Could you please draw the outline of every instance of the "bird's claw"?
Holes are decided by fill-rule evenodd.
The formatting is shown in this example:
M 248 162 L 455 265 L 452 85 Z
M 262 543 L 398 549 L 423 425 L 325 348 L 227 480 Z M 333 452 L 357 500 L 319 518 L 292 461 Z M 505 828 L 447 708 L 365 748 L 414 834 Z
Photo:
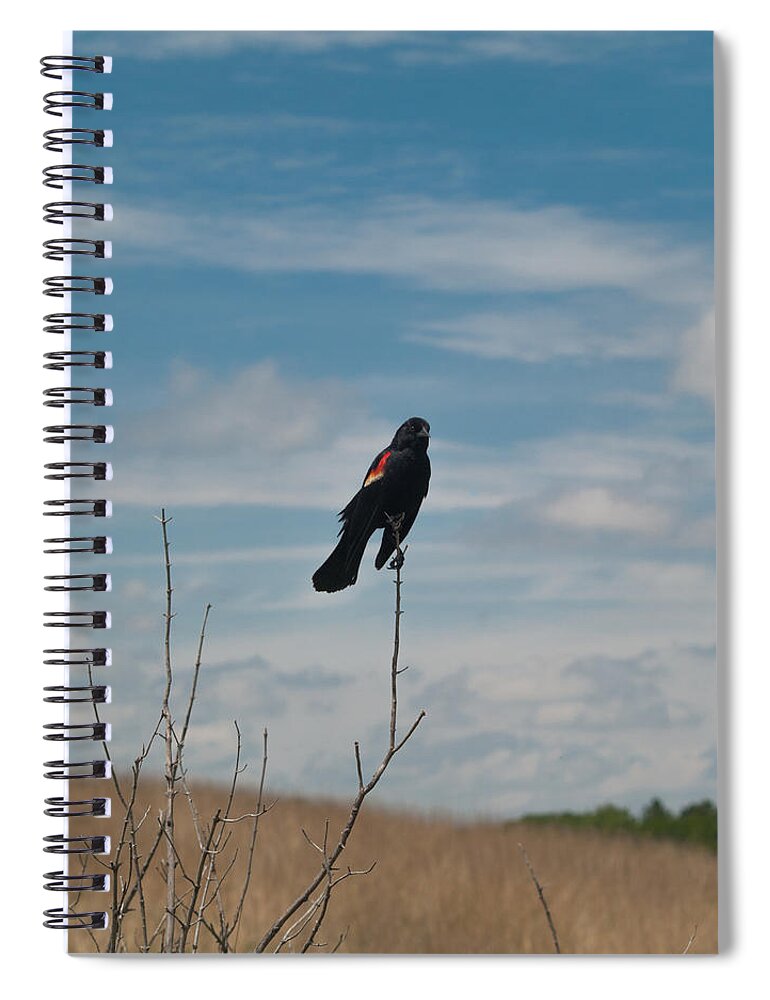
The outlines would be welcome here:
M 405 546 L 403 550 L 399 547 L 388 565 L 389 570 L 399 570 L 403 567 L 405 560 L 405 553 L 407 546 Z

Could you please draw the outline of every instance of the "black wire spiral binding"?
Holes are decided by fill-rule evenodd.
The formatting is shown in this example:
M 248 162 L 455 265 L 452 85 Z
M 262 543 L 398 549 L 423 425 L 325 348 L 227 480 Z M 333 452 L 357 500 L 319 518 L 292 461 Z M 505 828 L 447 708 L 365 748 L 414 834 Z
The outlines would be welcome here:
M 64 152 L 64 146 L 90 145 L 99 148 L 112 146 L 112 134 L 111 130 L 82 128 L 63 128 L 44 131 L 44 140 L 43 149 L 54 152 Z
M 63 224 L 64 220 L 70 218 L 81 218 L 92 221 L 110 221 L 111 206 L 104 203 L 99 203 L 76 201 L 64 201 L 60 202 L 53 202 L 44 204 L 44 221 L 51 222 L 57 224 Z
M 50 425 L 42 428 L 48 436 L 43 438 L 44 442 L 60 444 L 72 441 L 84 441 L 103 444 L 109 442 L 110 438 L 111 428 L 106 425 L 74 424 Z
M 111 465 L 107 462 L 56 462 L 44 464 L 44 469 L 57 470 L 44 475 L 45 480 L 83 479 L 87 478 L 99 481 L 111 480 Z M 67 469 L 90 469 L 90 472 L 68 472 Z
M 64 581 L 91 580 L 90 585 L 69 585 L 54 583 L 45 586 L 43 590 L 55 592 L 72 592 L 76 591 L 105 592 L 111 590 L 111 579 L 110 574 L 82 574 L 48 575 L 44 577 L 44 581 Z
M 62 117 L 64 109 L 80 108 L 98 110 L 109 110 L 111 107 L 110 94 L 81 91 L 58 91 L 47 93 L 44 97 L 44 111 L 52 116 Z
M 59 855 L 76 854 L 85 854 L 92 855 L 108 853 L 109 847 L 109 838 L 105 836 L 89 836 L 67 837 L 63 835 L 51 835 L 43 838 L 45 843 L 50 845 L 43 848 L 45 852 Z
M 76 330 L 88 331 L 98 333 L 109 332 L 112 328 L 112 318 L 109 314 L 97 313 L 69 312 L 71 313 L 56 313 L 44 315 L 44 321 L 48 324 L 43 329 L 45 333 L 53 333 L 63 335 Z M 82 319 L 82 322 L 65 322 L 69 320 L 77 321 Z
M 51 627 L 72 629 L 73 628 L 105 629 L 110 627 L 110 621 L 109 612 L 98 610 L 96 611 L 66 611 L 44 612 L 44 617 L 63 619 L 59 621 L 44 621 L 44 627 Z
M 110 539 L 106 536 L 66 536 L 68 537 L 47 538 L 43 540 L 45 544 L 55 544 L 69 546 L 62 548 L 50 548 L 44 549 L 44 554 L 72 554 L 77 553 L 86 554 L 110 554 Z M 84 543 L 82 547 L 78 547 L 78 543 Z
M 102 276 L 68 275 L 52 276 L 45 278 L 43 283 L 47 286 L 44 290 L 45 295 L 53 297 L 61 297 L 76 292 L 100 295 L 110 294 L 111 288 L 110 279 Z
M 88 648 L 56 648 L 44 650 L 44 656 L 51 657 L 43 660 L 44 665 L 64 666 L 81 665 L 92 667 L 105 667 L 110 665 L 110 650 L 105 647 L 92 647 Z
M 43 700 L 47 703 L 66 704 L 88 703 L 93 704 L 104 704 L 109 701 L 110 689 L 108 685 L 90 685 L 72 686 L 57 685 L 44 687 L 43 690 L 46 694 Z
M 87 239 L 62 238 L 58 239 L 47 240 L 43 245 L 46 249 L 43 255 L 44 258 L 60 261 L 64 260 L 65 256 L 71 257 L 78 256 L 90 256 L 100 259 L 104 259 L 112 249 L 108 241 Z
M 51 723 L 44 726 L 46 732 L 43 737 L 44 740 L 59 742 L 69 742 L 82 741 L 101 742 L 106 739 L 108 730 L 105 723 L 70 724 L 64 723 Z
M 111 352 L 101 351 L 58 351 L 54 352 L 47 352 L 42 356 L 47 360 L 43 367 L 51 370 L 62 371 L 66 368 L 77 367 L 90 367 L 96 369 L 103 369 L 110 368 L 112 360 Z M 91 360 L 65 360 L 74 358 L 91 358 Z
M 49 797 L 44 800 L 48 808 L 44 809 L 44 814 L 49 816 L 70 818 L 75 817 L 105 817 L 108 813 L 109 800 L 103 797 L 95 797 L 90 799 L 76 800 L 66 800 L 61 797 Z
M 66 155 L 68 162 L 47 166 L 43 171 L 42 185 L 62 192 L 62 200 L 43 205 L 44 221 L 64 228 L 83 220 L 99 223 L 111 221 L 113 208 L 105 202 L 81 200 L 73 193 L 76 185 L 87 184 L 94 188 L 113 183 L 111 167 L 79 162 L 82 157 Z M 106 704 L 110 698 L 110 687 L 92 678 L 92 669 L 108 667 L 112 661 L 109 646 L 66 646 L 44 650 L 43 664 L 65 671 L 65 683 L 44 686 L 44 702 L 65 706 Z M 90 257 L 95 262 L 111 258 L 111 241 L 72 235 L 67 227 L 64 236 L 44 241 L 43 256 L 50 261 L 71 262 Z M 102 334 L 113 329 L 109 313 L 68 311 L 44 315 L 44 333 L 68 336 Z M 44 131 L 43 148 L 63 155 L 69 148 L 111 148 L 113 135 L 109 129 L 66 126 Z M 75 108 L 101 113 L 112 108 L 111 93 L 73 89 L 48 92 L 44 97 L 44 113 L 63 119 Z M 113 403 L 109 388 L 69 384 L 44 389 L 43 405 L 72 412 L 73 407 L 108 407 Z M 109 726 L 95 714 L 92 722 L 71 722 L 67 719 L 44 725 L 44 740 L 68 745 L 102 743 L 110 739 Z M 74 294 L 110 295 L 113 281 L 107 276 L 66 273 L 44 278 L 43 295 L 68 299 Z M 54 55 L 41 58 L 41 74 L 49 79 L 66 80 L 74 73 L 102 74 L 111 72 L 111 58 L 102 56 Z M 71 572 L 68 566 L 64 572 L 45 575 L 44 588 L 46 592 L 102 594 L 112 589 L 108 571 Z M 82 798 L 46 797 L 44 814 L 68 822 L 75 818 L 109 816 L 110 798 L 89 793 Z M 64 759 L 44 762 L 45 778 L 66 783 L 110 777 L 109 760 L 70 760 L 65 752 Z M 78 368 L 111 369 L 111 351 L 70 348 L 64 349 L 44 353 L 44 368 L 60 372 Z M 66 454 L 65 460 L 45 463 L 45 479 L 62 482 L 84 479 L 103 482 L 112 478 L 109 462 L 73 460 Z M 58 445 L 76 441 L 102 445 L 112 441 L 112 429 L 108 424 L 64 423 L 44 427 L 44 441 Z M 45 852 L 68 857 L 110 853 L 109 837 L 96 835 L 69 836 L 66 825 L 64 833 L 45 837 Z M 45 889 L 58 893 L 103 892 L 109 888 L 108 875 L 64 870 L 45 873 Z M 110 629 L 110 613 L 105 610 L 77 610 L 44 612 L 45 628 L 98 631 Z M 108 535 L 68 535 L 44 539 L 44 552 L 65 555 L 107 555 L 112 549 Z M 44 501 L 44 516 L 106 518 L 112 514 L 109 500 L 65 497 Z M 101 909 L 75 912 L 67 906 L 44 910 L 44 925 L 51 928 L 100 930 L 107 926 L 107 913 Z M 70 681 L 69 675 L 85 668 L 88 676 Z
M 110 168 L 99 166 L 75 163 L 71 164 L 55 165 L 44 168 L 43 173 L 44 177 L 43 184 L 53 188 L 60 189 L 64 188 L 64 182 L 78 181 L 99 184 L 111 183 L 111 173 Z
M 73 762 L 58 760 L 44 762 L 44 767 L 55 769 L 44 772 L 44 777 L 51 780 L 66 781 L 97 779 L 107 779 L 111 773 L 111 767 L 109 761 L 100 759 Z
M 107 517 L 110 513 L 110 502 L 104 499 L 84 500 L 70 498 L 44 501 L 44 506 L 58 507 L 63 509 L 44 511 L 44 516 L 82 516 Z M 85 509 L 75 509 L 74 505 L 85 505 Z
M 59 80 L 63 78 L 60 72 L 78 70 L 102 74 L 111 70 L 111 59 L 100 55 L 89 57 L 70 55 L 62 56 L 44 56 L 40 61 L 43 68 L 40 73 L 45 77 Z
M 43 879 L 52 880 L 45 884 L 44 888 L 50 891 L 87 891 L 91 890 L 100 891 L 104 889 L 108 874 L 102 874 L 89 875 L 77 874 L 68 875 L 62 871 L 46 872 Z
M 43 925 L 47 928 L 65 930 L 100 930 L 106 928 L 107 914 L 103 911 L 86 911 L 76 914 L 66 912 L 61 908 L 44 909 L 44 915 L 47 919 L 43 920 Z
M 44 390 L 44 406 L 61 408 L 67 405 L 83 404 L 101 407 L 111 405 L 111 391 L 102 387 L 95 388 L 89 387 L 65 386 L 61 387 L 55 387 Z M 75 394 L 86 394 L 81 396 Z

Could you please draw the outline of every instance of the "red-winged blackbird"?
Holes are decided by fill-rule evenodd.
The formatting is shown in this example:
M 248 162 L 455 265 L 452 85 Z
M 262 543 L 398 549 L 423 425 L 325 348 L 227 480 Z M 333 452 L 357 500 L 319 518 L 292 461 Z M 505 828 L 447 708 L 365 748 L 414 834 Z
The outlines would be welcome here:
M 431 469 L 427 453 L 430 430 L 428 422 L 418 417 L 411 417 L 398 428 L 391 443 L 376 456 L 365 475 L 361 489 L 338 515 L 342 524 L 339 541 L 333 552 L 313 576 L 312 580 L 315 591 L 336 592 L 356 583 L 359 568 L 368 540 L 377 529 L 384 528 L 381 545 L 375 560 L 376 569 L 381 569 L 396 548 L 394 532 L 388 520 L 403 516 L 398 537 L 402 542 L 412 526 L 428 489 Z

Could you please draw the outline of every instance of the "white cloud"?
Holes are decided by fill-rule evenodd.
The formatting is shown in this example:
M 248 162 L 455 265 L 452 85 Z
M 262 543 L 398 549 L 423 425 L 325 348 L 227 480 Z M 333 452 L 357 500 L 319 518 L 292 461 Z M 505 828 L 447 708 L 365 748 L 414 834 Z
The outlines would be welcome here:
M 674 347 L 668 328 L 672 319 L 641 322 L 629 315 L 627 302 L 624 309 L 615 306 L 608 312 L 606 307 L 567 302 L 556 306 L 533 308 L 515 308 L 506 313 L 488 312 L 470 314 L 422 323 L 408 339 L 439 348 L 489 359 L 504 359 L 535 363 L 557 359 L 591 357 L 607 359 L 669 357 Z
M 341 380 L 327 379 L 316 382 L 283 379 L 271 362 L 262 362 L 238 369 L 231 377 L 216 380 L 204 370 L 179 362 L 172 368 L 169 404 L 163 410 L 163 435 L 174 440 L 182 453 L 193 449 L 207 455 L 223 447 L 235 453 L 247 448 L 265 454 L 281 454 L 322 447 L 327 438 L 340 428 L 339 410 L 355 414 L 355 404 L 350 390 Z M 140 420 L 133 433 L 139 446 L 150 446 L 159 431 L 155 416 L 144 422 Z
M 355 31 L 339 32 L 317 31 L 149 31 L 141 32 L 99 33 L 100 45 L 112 54 L 152 61 L 178 57 L 213 58 L 249 50 L 276 49 L 305 54 L 320 53 L 339 48 L 360 49 L 364 50 L 383 45 L 403 37 L 403 33 Z
M 680 360 L 674 376 L 674 386 L 680 390 L 713 401 L 715 389 L 715 312 L 711 310 L 703 315 L 700 320 L 689 328 L 682 338 Z
M 674 561 L 666 562 L 645 560 L 633 563 L 627 569 L 627 576 L 630 583 L 635 584 L 640 592 L 654 593 L 661 602 L 689 601 L 707 603 L 716 599 L 716 579 L 714 565 L 708 566 Z
M 351 493 L 367 468 L 360 455 L 374 453 L 386 444 L 394 431 L 368 419 L 352 388 L 336 378 L 313 381 L 284 378 L 271 362 L 260 362 L 218 379 L 199 369 L 177 365 L 163 407 L 136 417 L 125 425 L 121 439 L 121 472 L 113 484 L 113 497 L 117 502 L 175 506 L 247 503 L 338 509 L 347 499 L 339 494 L 340 483 L 349 483 Z M 350 426 L 360 428 L 353 435 Z
M 220 377 L 183 364 L 175 366 L 161 408 L 137 415 L 120 428 L 121 463 L 111 490 L 115 502 L 172 507 L 248 504 L 339 511 L 359 485 L 368 462 L 390 439 L 402 414 L 392 423 L 374 417 L 354 384 L 341 379 L 287 377 L 272 362 L 261 362 Z M 713 448 L 661 435 L 649 436 L 614 433 L 571 433 L 492 446 L 449 441 L 437 428 L 431 447 L 433 470 L 429 506 L 433 511 L 490 510 L 521 502 L 551 524 L 647 534 L 663 531 L 692 494 L 693 483 L 706 490 L 713 474 Z
M 661 594 L 654 605 L 627 608 L 624 618 L 613 620 L 612 609 L 593 606 L 554 621 L 494 619 L 480 629 L 466 612 L 437 628 L 429 606 L 420 604 L 422 589 L 414 563 L 410 570 L 401 662 L 411 665 L 401 684 L 401 720 L 406 723 L 424 706 L 429 714 L 413 747 L 383 791 L 384 800 L 403 804 L 493 810 L 595 806 L 609 791 L 626 802 L 655 793 L 694 798 L 713 792 L 691 765 L 714 742 L 714 649 L 675 638 L 696 629 L 691 621 L 683 630 L 681 608 L 673 615 L 659 614 L 667 598 Z M 392 587 L 383 579 L 374 618 L 354 614 L 294 615 L 292 625 L 255 621 L 251 630 L 233 630 L 220 606 L 211 619 L 190 756 L 191 773 L 225 776 L 232 760 L 234 717 L 238 719 L 246 742 L 246 759 L 258 760 L 260 731 L 267 724 L 271 743 L 270 781 L 273 788 L 312 790 L 317 796 L 353 791 L 350 747 L 359 739 L 367 762 L 381 749 L 392 614 Z M 162 688 L 160 615 L 154 668 L 138 675 L 134 665 L 148 658 L 135 653 L 136 633 L 126 639 L 116 687 L 116 751 L 123 760 L 136 752 Z M 177 637 L 174 654 L 187 670 L 194 657 L 195 621 L 188 620 L 186 602 L 180 601 L 176 628 L 187 628 L 187 642 Z M 121 697 L 122 684 L 131 684 L 131 698 Z M 489 771 L 490 760 L 505 762 L 504 768 Z M 136 716 L 130 723 L 123 717 L 124 708 Z
M 233 139 L 236 143 L 245 135 L 252 136 L 278 132 L 296 133 L 304 137 L 309 133 L 317 133 L 335 136 L 353 131 L 381 130 L 384 126 L 365 121 L 330 116 L 273 111 L 254 112 L 247 113 L 213 113 L 205 115 L 181 114 L 171 115 L 162 120 L 163 128 L 167 131 L 169 140 L 175 145 L 182 143 L 214 145 L 214 140 Z M 152 149 L 152 156 L 157 155 L 158 150 Z
M 365 52 L 372 49 L 390 47 L 387 54 L 400 64 L 456 64 L 480 61 L 499 60 L 560 65 L 590 62 L 622 53 L 630 48 L 636 51 L 645 44 L 663 48 L 668 43 L 659 36 L 645 40 L 639 33 L 621 32 L 509 32 L 311 31 L 167 31 L 163 32 L 141 32 L 99 33 L 100 47 L 112 54 L 147 60 L 187 57 L 212 58 L 255 50 L 269 50 L 310 55 L 351 52 Z
M 306 562 L 315 560 L 324 553 L 326 547 L 316 546 L 285 545 L 287 546 L 258 546 L 221 549 L 201 549 L 176 552 L 174 556 L 174 564 L 179 566 L 202 565 L 209 567 L 217 565 L 279 563 L 290 561 Z M 158 555 L 144 554 L 118 554 L 111 556 L 111 565 L 121 567 L 155 567 L 158 563 Z M 130 590 L 124 584 L 123 591 L 124 596 L 137 598 L 146 596 L 147 586 L 144 581 L 135 580 L 130 582 L 134 589 Z
M 125 250 L 139 253 L 143 263 L 187 260 L 249 272 L 323 272 L 382 276 L 421 287 L 448 292 L 566 292 L 582 290 L 613 290 L 630 294 L 644 302 L 699 306 L 710 295 L 707 247 L 678 240 L 664 228 L 597 218 L 569 205 L 527 209 L 488 200 L 442 201 L 421 197 L 383 197 L 358 207 L 311 204 L 300 207 L 261 207 L 235 215 L 190 205 L 178 213 L 159 206 L 117 206 L 114 237 Z
M 665 509 L 657 505 L 624 497 L 603 487 L 592 487 L 566 493 L 543 508 L 542 515 L 545 520 L 563 527 L 583 530 L 638 533 L 645 535 L 660 535 L 668 527 L 670 519 Z

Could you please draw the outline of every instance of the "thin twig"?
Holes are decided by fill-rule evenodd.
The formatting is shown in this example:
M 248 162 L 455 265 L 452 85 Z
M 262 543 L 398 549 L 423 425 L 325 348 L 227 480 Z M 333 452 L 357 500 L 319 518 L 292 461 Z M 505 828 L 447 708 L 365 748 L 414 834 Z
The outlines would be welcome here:
M 521 853 L 535 887 L 547 920 L 556 953 L 560 954 L 561 950 L 556 930 L 543 890 L 528 856 L 523 844 L 518 843 L 518 847 Z
M 187 782 L 184 766 L 184 753 L 192 712 L 195 704 L 206 633 L 206 626 L 212 605 L 208 602 L 205 607 L 202 624 L 200 629 L 191 685 L 188 697 L 186 712 L 180 736 L 177 740 L 176 753 L 174 765 L 174 775 L 179 769 L 181 776 L 182 784 L 188 803 L 199 848 L 203 849 L 204 839 L 201 821 L 192 793 Z M 220 920 L 224 920 L 224 909 L 218 880 L 212 858 L 212 867 L 215 895 L 220 913 Z M 200 926 L 196 924 L 196 930 L 193 943 L 193 951 L 197 953 Z
M 253 863 L 260 816 L 263 812 L 263 799 L 268 756 L 268 730 L 264 727 L 263 734 L 263 750 L 261 771 L 254 820 L 247 858 L 247 866 L 246 875 L 239 900 L 232 923 L 228 927 L 225 937 L 225 947 L 227 947 L 227 942 L 234 928 L 236 933 L 234 947 L 237 949 L 241 918 L 249 885 L 252 877 Z
M 394 639 L 390 675 L 390 717 L 388 735 L 388 744 L 381 761 L 366 784 L 362 784 L 360 777 L 358 791 L 352 802 L 347 820 L 332 851 L 325 857 L 320 869 L 303 891 L 273 924 L 256 946 L 255 952 L 263 953 L 298 910 L 308 902 L 323 881 L 328 878 L 328 870 L 333 869 L 344 849 L 353 830 L 364 801 L 376 786 L 393 758 L 409 739 L 425 716 L 425 710 L 421 711 L 403 739 L 397 742 L 397 680 L 399 672 L 398 662 L 400 646 L 401 590 L 402 586 L 401 571 L 404 561 L 404 552 L 400 545 L 400 530 L 404 519 L 402 515 L 388 520 L 395 539 L 395 555 L 388 567 L 396 572 L 396 591 Z M 357 770 L 361 752 L 356 748 L 355 753 Z M 320 906 L 323 901 L 323 894 L 314 901 Z M 315 903 L 311 903 L 310 910 L 314 911 Z M 280 942 L 287 937 L 285 933 Z
M 162 703 L 162 713 L 165 724 L 164 742 L 165 752 L 166 807 L 163 819 L 164 831 L 166 842 L 166 918 L 163 950 L 172 953 L 175 949 L 175 928 L 174 921 L 176 902 L 175 884 L 176 862 L 176 854 L 174 850 L 174 816 L 175 782 L 174 746 L 172 733 L 173 725 L 170 704 L 170 697 L 173 681 L 171 654 L 171 624 L 173 616 L 172 601 L 173 593 L 169 543 L 167 527 L 171 519 L 166 517 L 165 509 L 161 509 L 161 515 L 159 519 L 161 525 L 165 568 L 166 600 L 164 616 L 164 644 L 165 686 Z
M 211 845 L 216 832 L 221 811 L 217 810 L 212 822 L 208 840 L 205 849 L 201 853 L 198 869 L 193 884 L 192 896 L 185 920 L 181 922 L 182 926 L 179 947 L 180 952 L 183 952 L 193 917 L 196 911 L 196 904 L 203 876 L 205 863 L 210 860 Z
M 340 934 L 335 946 L 331 949 L 331 953 L 336 953 L 339 949 L 347 937 L 347 936 L 351 927 L 347 926 L 344 931 Z
M 120 784 L 112 759 L 108 742 L 102 740 L 102 751 L 110 769 L 110 776 L 118 798 L 124 809 L 124 820 L 114 853 L 107 865 L 112 875 L 110 935 L 107 946 L 107 952 L 116 952 L 122 937 L 122 921 L 124 913 L 125 886 L 119 898 L 121 863 L 122 853 L 128 841 L 131 868 L 140 876 L 137 836 L 139 826 L 134 821 L 133 810 L 136 798 L 138 782 L 138 772 L 134 774 L 130 796 L 127 801 Z M 143 943 L 147 945 L 146 911 L 141 876 L 137 885 L 140 897 L 140 910 L 143 933 Z M 93 711 L 95 722 L 101 723 L 98 703 L 93 701 Z M 94 681 L 92 666 L 90 660 L 87 667 L 89 685 L 93 685 Z M 143 753 L 135 764 L 139 769 L 150 748 L 143 748 Z M 149 743 L 157 735 L 157 725 Z
M 190 693 L 189 694 L 186 713 L 179 741 L 178 756 L 181 765 L 182 755 L 186 740 L 192 712 L 196 697 L 197 687 L 201 666 L 207 624 L 212 605 L 208 602 L 205 607 L 204 614 L 199 636 Z
M 223 825 L 215 841 L 213 850 L 206 859 L 206 873 L 201 907 L 205 907 L 209 889 L 213 881 L 215 888 L 215 892 L 219 900 L 220 922 L 224 930 L 226 921 L 224 909 L 218 889 L 219 883 L 216 871 L 216 856 L 219 852 L 224 831 Z M 224 823 L 228 821 L 236 790 L 238 778 L 241 771 L 240 762 L 242 742 L 240 730 L 237 721 L 233 721 L 236 732 L 236 751 L 231 784 L 223 818 L 219 822 Z M 193 939 L 193 950 L 197 952 L 200 930 L 200 921 L 196 921 L 196 928 Z

